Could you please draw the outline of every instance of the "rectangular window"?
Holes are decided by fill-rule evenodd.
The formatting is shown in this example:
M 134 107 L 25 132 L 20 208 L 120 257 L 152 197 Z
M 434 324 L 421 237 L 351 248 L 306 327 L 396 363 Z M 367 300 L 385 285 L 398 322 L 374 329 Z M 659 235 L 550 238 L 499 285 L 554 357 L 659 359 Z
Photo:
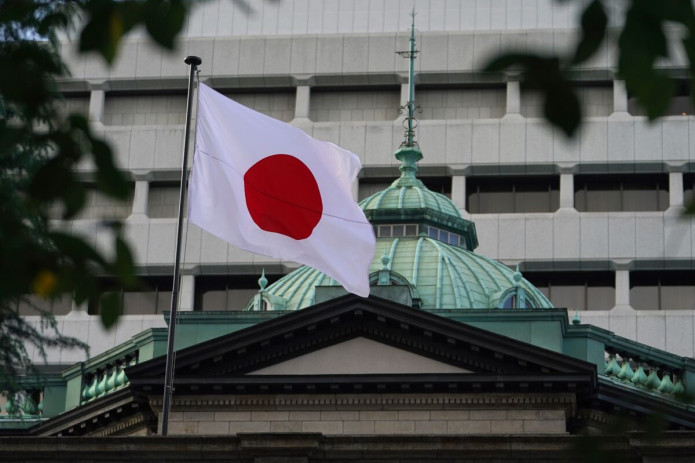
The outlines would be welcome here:
M 685 173 L 683 176 L 684 200 L 684 205 L 687 207 L 695 203 L 695 173 Z
M 194 308 L 197 311 L 239 311 L 244 309 L 248 303 L 259 290 L 258 280 L 261 275 L 236 275 L 214 276 L 204 276 L 196 277 Z M 266 275 L 269 285 L 281 277 L 278 275 Z
M 128 199 L 121 200 L 109 197 L 100 192 L 91 184 L 85 185 L 86 191 L 86 200 L 83 209 L 72 219 L 77 220 L 89 219 L 94 220 L 126 219 L 132 211 L 132 200 L 133 184 L 130 185 L 131 192 Z M 58 220 L 62 219 L 64 210 L 61 204 L 55 202 L 48 211 L 48 218 Z
M 179 182 L 160 182 L 158 183 L 149 183 L 147 213 L 150 218 L 176 218 L 178 214 L 178 210 L 180 191 Z M 186 208 L 183 210 L 185 215 Z
M 671 101 L 664 115 L 667 116 L 687 116 L 695 114 L 692 103 L 690 93 L 690 86 L 688 80 L 683 80 L 678 82 L 676 89 L 676 93 L 671 99 Z M 632 96 L 629 96 L 628 101 L 628 113 L 634 116 L 646 116 L 646 112 L 643 108 L 639 106 L 636 98 Z
M 495 213 L 531 213 L 554 212 L 559 208 L 559 176 L 536 176 L 518 177 L 492 176 L 490 177 L 470 177 L 466 179 L 467 210 L 472 214 Z
M 566 308 L 570 310 L 611 310 L 615 305 L 615 277 L 613 272 L 603 271 L 556 271 L 554 272 L 524 272 L 523 276 L 546 295 L 551 301 L 555 307 Z
M 104 104 L 103 123 L 108 126 L 183 125 L 185 121 L 186 105 L 186 93 L 163 94 L 131 93 L 107 93 Z
M 574 176 L 575 198 L 575 208 L 581 212 L 616 212 L 665 211 L 669 206 L 668 174 L 597 174 L 595 175 L 578 175 Z
M 258 89 L 221 91 L 224 95 L 245 106 L 266 115 L 282 121 L 288 122 L 294 119 L 295 111 L 296 94 L 294 89 L 280 88 L 276 89 Z
M 695 310 L 695 271 L 691 270 L 664 270 L 662 271 L 630 271 L 630 305 L 637 310 Z
M 159 277 L 140 277 L 141 287 L 124 289 L 117 281 L 110 279 L 104 279 L 99 282 L 101 294 L 116 292 L 118 294 L 121 314 L 126 315 L 149 315 L 160 314 L 171 309 L 171 302 L 172 280 L 171 276 L 163 276 Z M 99 313 L 98 304 L 94 301 L 90 301 L 88 308 L 88 314 L 95 315 Z
M 37 309 L 49 312 L 55 315 L 65 315 L 69 313 L 72 307 L 72 299 L 69 294 L 62 294 L 53 299 L 46 299 L 36 295 L 25 295 L 17 305 L 17 311 L 19 315 L 37 315 Z
M 575 91 L 581 104 L 584 117 L 605 117 L 610 116 L 613 112 L 613 85 L 611 81 L 598 81 L 596 82 L 588 82 L 574 83 Z M 529 118 L 540 118 L 544 117 L 544 103 L 543 96 L 540 92 L 522 87 L 521 96 L 521 104 L 520 111 L 523 116 Z
M 358 121 L 393 121 L 399 116 L 398 112 L 400 95 L 400 91 L 397 87 L 383 88 L 356 88 L 346 89 L 322 88 L 312 88 L 310 103 L 310 119 L 315 122 Z
M 417 86 L 416 91 L 416 105 L 422 109 L 415 114 L 417 119 L 428 120 L 482 119 L 501 118 L 506 113 L 506 91 L 504 87 L 485 88 L 481 87 L 455 88 L 443 86 Z

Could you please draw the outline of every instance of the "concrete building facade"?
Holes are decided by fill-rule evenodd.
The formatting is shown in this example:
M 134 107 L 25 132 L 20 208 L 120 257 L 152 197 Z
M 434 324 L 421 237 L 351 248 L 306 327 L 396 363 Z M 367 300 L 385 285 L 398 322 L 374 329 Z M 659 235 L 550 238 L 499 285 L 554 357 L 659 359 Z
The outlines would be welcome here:
M 165 326 L 161 314 L 168 306 L 174 246 L 187 71 L 182 57 L 193 54 L 203 58 L 199 79 L 249 107 L 298 126 L 316 138 L 334 142 L 358 154 L 364 166 L 354 197 L 361 199 L 386 186 L 397 174 L 398 162 L 392 154 L 403 138 L 403 116 L 397 111 L 408 99 L 407 61 L 395 53 L 407 47 L 410 8 L 415 8 L 419 53 L 415 65 L 416 102 L 421 108 L 417 137 L 423 153 L 419 176 L 431 190 L 448 195 L 464 216 L 476 223 L 480 245 L 476 252 L 518 269 L 557 306 L 579 311 L 582 320 L 639 342 L 683 356 L 695 355 L 695 270 L 693 266 L 695 226 L 683 216 L 684 204 L 694 199 L 695 122 L 686 103 L 687 89 L 680 92 L 668 116 L 650 124 L 639 112 L 621 80 L 615 79 L 614 47 L 607 45 L 575 74 L 586 119 L 576 137 L 570 140 L 540 118 L 541 106 L 538 96 L 523 89 L 516 74 L 494 75 L 480 72 L 489 57 L 506 49 L 565 51 L 576 41 L 579 9 L 573 2 L 499 0 L 494 2 L 436 0 L 405 2 L 394 0 L 291 0 L 244 3 L 221 0 L 206 2 L 193 8 L 175 53 L 162 53 L 135 32 L 124 41 L 115 65 L 109 69 L 98 60 L 77 55 L 68 41 L 63 49 L 73 77 L 60 83 L 69 109 L 83 111 L 114 148 L 119 164 L 133 178 L 133 199 L 123 206 L 95 196 L 81 218 L 61 225 L 99 245 L 107 233 L 98 225 L 102 217 L 122 217 L 140 271 L 152 290 L 123 294 L 124 313 L 114 330 L 104 331 L 92 307 L 73 307 L 68 301 L 52 304 L 63 333 L 87 339 L 95 356 L 148 328 Z M 257 291 L 257 280 L 263 268 L 272 281 L 298 266 L 246 253 L 186 224 L 181 311 L 241 310 Z M 49 363 L 66 365 L 83 359 L 79 352 L 50 352 Z M 622 1 L 607 2 L 612 26 L 622 21 Z M 678 53 L 665 65 L 677 74 L 687 65 Z M 85 181 L 90 182 L 90 165 L 82 168 Z

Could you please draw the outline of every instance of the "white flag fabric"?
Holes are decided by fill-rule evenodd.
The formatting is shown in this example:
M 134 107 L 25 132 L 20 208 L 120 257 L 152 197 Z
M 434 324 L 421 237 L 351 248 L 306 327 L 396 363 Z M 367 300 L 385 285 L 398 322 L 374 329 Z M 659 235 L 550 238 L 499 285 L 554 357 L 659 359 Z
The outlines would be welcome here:
M 189 184 L 188 218 L 190 222 L 241 249 L 279 259 L 295 261 L 318 269 L 341 284 L 350 292 L 365 297 L 369 294 L 368 272 L 375 249 L 375 239 L 372 227 L 352 197 L 351 186 L 362 166 L 356 155 L 331 143 L 316 140 L 297 128 L 247 108 L 200 83 L 198 94 L 197 124 L 195 158 Z

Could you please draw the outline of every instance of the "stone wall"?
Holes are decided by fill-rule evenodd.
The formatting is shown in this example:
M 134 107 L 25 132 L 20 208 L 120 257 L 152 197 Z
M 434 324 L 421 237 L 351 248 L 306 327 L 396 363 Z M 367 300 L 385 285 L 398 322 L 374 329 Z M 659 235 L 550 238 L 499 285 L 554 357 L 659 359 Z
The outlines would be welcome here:
M 354 435 L 429 434 L 452 435 L 497 434 L 566 434 L 566 419 L 573 416 L 574 396 L 569 394 L 527 394 L 523 395 L 497 394 L 386 394 L 326 395 L 309 395 L 228 396 L 177 398 L 170 416 L 169 433 L 173 435 L 232 435 L 240 433 L 267 433 L 310 432 L 331 435 Z M 152 405 L 156 408 L 158 399 L 153 398 Z

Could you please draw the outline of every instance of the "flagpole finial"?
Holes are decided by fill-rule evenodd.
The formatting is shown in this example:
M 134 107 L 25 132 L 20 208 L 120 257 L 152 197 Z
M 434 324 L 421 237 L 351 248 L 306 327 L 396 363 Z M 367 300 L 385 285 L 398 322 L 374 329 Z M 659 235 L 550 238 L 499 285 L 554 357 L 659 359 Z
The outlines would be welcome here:
M 198 65 L 202 64 L 202 60 L 199 56 L 190 55 L 185 58 L 184 61 L 185 64 L 190 65 L 198 66 Z

